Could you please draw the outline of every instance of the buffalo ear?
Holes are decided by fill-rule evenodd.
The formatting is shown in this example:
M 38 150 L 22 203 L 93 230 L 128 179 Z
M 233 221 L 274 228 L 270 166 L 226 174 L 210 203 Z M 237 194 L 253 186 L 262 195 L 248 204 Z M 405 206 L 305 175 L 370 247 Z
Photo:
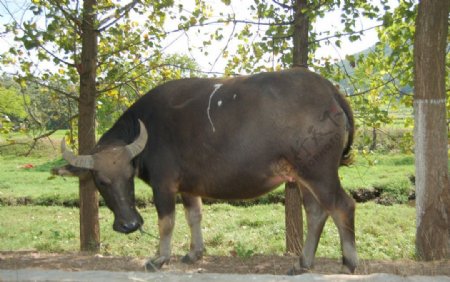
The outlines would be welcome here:
M 88 169 L 76 167 L 69 164 L 64 166 L 56 167 L 51 169 L 51 173 L 54 175 L 63 176 L 71 176 L 80 177 L 84 175 L 90 171 Z

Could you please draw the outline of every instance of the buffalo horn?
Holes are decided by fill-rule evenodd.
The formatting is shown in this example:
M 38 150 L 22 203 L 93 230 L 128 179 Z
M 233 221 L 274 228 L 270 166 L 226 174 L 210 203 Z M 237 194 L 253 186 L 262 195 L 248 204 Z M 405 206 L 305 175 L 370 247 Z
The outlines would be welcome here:
M 89 169 L 93 169 L 94 167 L 94 160 L 92 156 L 93 155 L 85 155 L 75 156 L 73 152 L 66 148 L 66 145 L 65 138 L 63 138 L 61 144 L 61 149 L 63 157 L 69 164 L 75 167 Z
M 145 126 L 141 120 L 138 120 L 140 125 L 140 131 L 139 135 L 133 143 L 127 145 L 126 148 L 130 155 L 131 160 L 132 159 L 142 152 L 145 147 L 147 141 L 148 135 Z

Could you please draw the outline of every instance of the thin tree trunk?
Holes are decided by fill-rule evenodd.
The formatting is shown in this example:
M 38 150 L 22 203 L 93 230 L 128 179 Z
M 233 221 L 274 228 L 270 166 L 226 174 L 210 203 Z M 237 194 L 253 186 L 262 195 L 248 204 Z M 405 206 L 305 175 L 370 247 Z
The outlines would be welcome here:
M 84 0 L 83 7 L 82 40 L 81 62 L 78 68 L 80 77 L 79 117 L 78 124 L 79 154 L 89 154 L 95 144 L 96 77 L 97 53 L 97 33 L 95 30 L 95 21 L 96 17 L 94 9 L 97 4 L 96 0 Z M 79 186 L 80 204 L 80 251 L 99 252 L 100 240 L 99 222 L 98 211 L 98 193 L 94 184 L 91 175 L 80 178 Z
M 299 187 L 297 183 L 286 183 L 285 188 L 285 213 L 286 235 L 286 251 L 295 254 L 300 255 L 302 251 L 303 241 L 303 225 L 302 202 L 302 196 Z M 308 64 L 308 35 L 309 23 L 308 16 L 303 11 L 307 6 L 307 0 L 293 0 L 293 4 L 295 11 L 293 43 L 293 67 L 303 67 L 307 68 Z
M 309 51 L 308 48 L 308 44 L 309 20 L 308 15 L 303 12 L 301 12 L 307 8 L 307 0 L 293 0 L 293 4 L 295 11 L 294 25 L 293 40 L 293 67 L 308 67 L 308 55 Z
M 417 214 L 416 223 L 416 251 L 419 258 L 425 260 L 441 259 L 449 257 L 450 231 L 450 188 L 448 170 L 448 137 L 446 121 L 445 60 L 447 43 L 449 4 L 449 0 L 421 0 L 419 4 L 418 14 L 416 22 L 416 32 L 414 46 L 415 76 L 414 110 L 415 120 L 415 159 L 416 173 L 416 210 Z
M 302 196 L 298 184 L 294 183 L 285 183 L 285 214 L 286 236 L 286 252 L 295 254 L 300 255 L 302 251 L 303 243 L 303 227 L 302 202 Z
M 376 149 L 377 143 L 377 130 L 374 126 L 372 129 L 372 142 L 369 149 L 372 151 Z

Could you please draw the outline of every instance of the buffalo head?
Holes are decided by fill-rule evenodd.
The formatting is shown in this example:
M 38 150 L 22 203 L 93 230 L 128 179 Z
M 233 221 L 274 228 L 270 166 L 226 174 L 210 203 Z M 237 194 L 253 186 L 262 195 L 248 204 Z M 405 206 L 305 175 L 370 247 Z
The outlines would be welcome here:
M 64 139 L 62 140 L 61 147 L 63 158 L 70 164 L 65 166 L 52 169 L 52 173 L 59 175 L 81 176 L 87 173 L 91 173 L 96 186 L 108 207 L 114 214 L 115 219 L 113 226 L 113 230 L 123 233 L 131 233 L 142 227 L 143 221 L 135 206 L 134 183 L 135 170 L 132 161 L 145 147 L 148 138 L 146 129 L 143 123 L 139 119 L 140 127 L 140 132 L 138 137 L 131 144 L 96 146 L 95 151 L 92 155 L 81 155 L 77 156 L 71 151 L 66 148 L 66 143 Z

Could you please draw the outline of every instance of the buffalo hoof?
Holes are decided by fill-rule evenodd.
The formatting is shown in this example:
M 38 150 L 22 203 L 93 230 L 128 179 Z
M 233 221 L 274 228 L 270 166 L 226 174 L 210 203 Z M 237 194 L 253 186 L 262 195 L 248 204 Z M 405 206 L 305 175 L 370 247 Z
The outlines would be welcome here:
M 348 259 L 344 257 L 343 258 L 343 264 L 341 269 L 341 273 L 346 274 L 354 274 L 357 267 L 357 259 Z
M 187 254 L 183 257 L 182 256 L 181 262 L 185 263 L 186 264 L 193 264 L 200 260 L 203 256 L 203 252 L 201 251 L 197 251 L 199 252 L 191 252 Z
M 287 275 L 291 276 L 305 274 L 310 272 L 310 269 L 302 267 L 297 266 L 293 266 L 287 273 Z
M 351 268 L 345 265 L 342 265 L 340 270 L 340 274 L 353 274 L 355 273 L 356 267 L 351 267 Z
M 158 257 L 160 258 L 152 259 L 148 260 L 145 264 L 145 267 L 146 271 L 151 272 L 156 272 L 160 270 L 164 264 L 168 263 L 170 259 L 168 259 L 164 257 Z

